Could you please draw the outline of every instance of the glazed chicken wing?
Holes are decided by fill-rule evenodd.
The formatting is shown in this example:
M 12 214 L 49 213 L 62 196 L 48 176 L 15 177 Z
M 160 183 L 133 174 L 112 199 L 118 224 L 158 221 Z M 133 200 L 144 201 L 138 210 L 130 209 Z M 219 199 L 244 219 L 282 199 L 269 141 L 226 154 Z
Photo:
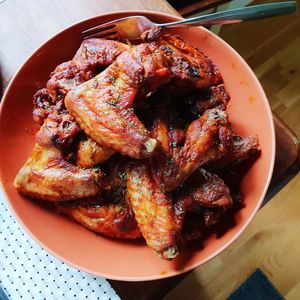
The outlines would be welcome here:
M 164 184 L 166 191 L 171 191 L 175 189 L 183 183 L 185 179 L 197 169 L 208 162 L 216 160 L 225 155 L 230 144 L 231 140 L 231 133 L 227 119 L 226 112 L 216 109 L 206 111 L 204 115 L 190 124 L 186 130 L 184 144 L 182 141 L 183 135 L 180 129 L 175 130 L 173 124 L 169 124 L 169 120 L 158 117 L 154 123 L 152 130 L 154 135 L 163 147 L 164 151 L 153 158 L 154 166 L 152 167 L 153 171 L 160 179 Z M 172 129 L 168 132 L 170 125 Z M 183 146 L 179 146 L 182 142 Z
M 126 178 L 124 162 L 120 157 L 115 157 L 115 159 L 111 159 L 106 162 L 103 167 L 105 173 L 103 177 L 101 188 L 101 196 L 75 201 L 61 202 L 57 204 L 59 211 L 64 213 L 94 232 L 100 233 L 106 236 L 129 239 L 134 239 L 142 236 L 136 221 L 132 210 L 130 204 L 127 191 Z
M 116 59 L 115 58 L 130 47 L 127 45 L 116 41 L 101 39 L 87 39 L 82 42 L 80 47 L 71 61 L 65 62 L 56 67 L 56 69 L 51 73 L 51 77 L 47 83 L 47 88 L 53 96 L 65 96 L 69 90 L 90 79 L 98 73 L 99 73 L 102 68 L 111 64 Z
M 97 170 L 84 170 L 66 161 L 62 153 L 58 148 L 62 147 L 65 149 L 72 138 L 76 131 L 76 125 L 72 126 L 72 122 L 68 119 L 70 116 L 50 114 L 37 134 L 37 141 L 30 156 L 15 178 L 14 185 L 19 192 L 34 198 L 52 201 L 62 201 L 82 198 L 97 195 L 99 191 L 99 186 L 101 178 L 101 173 Z M 67 127 L 66 124 L 71 124 Z
M 260 151 L 260 147 L 259 143 L 258 138 L 257 136 L 249 136 L 244 138 L 239 136 L 233 136 L 232 139 L 232 143 L 227 154 L 227 155 L 216 161 L 212 162 L 209 164 L 209 168 L 213 169 L 214 170 L 221 169 L 229 166 L 235 164 L 241 163 L 241 162 L 246 160 L 250 157 L 259 153 Z
M 200 96 L 195 96 L 196 98 L 194 102 L 195 102 L 192 108 L 191 109 L 192 113 L 196 116 L 199 116 L 203 114 L 207 109 L 218 108 L 222 110 L 225 110 L 230 99 L 230 97 L 224 86 L 224 84 L 221 84 L 217 86 L 213 86 L 209 88 L 208 92 L 200 94 Z
M 125 44 L 103 39 L 88 39 L 83 41 L 79 49 L 74 56 L 73 60 L 59 65 L 51 75 L 51 77 L 47 84 L 48 89 L 39 90 L 34 96 L 34 107 L 33 116 L 35 121 L 41 125 L 50 113 L 64 109 L 64 95 L 71 89 L 88 80 L 93 76 L 100 71 L 99 69 L 112 63 L 119 54 L 130 47 Z M 114 151 L 102 145 L 100 145 L 88 137 L 84 140 L 79 142 L 77 154 L 77 164 L 82 167 L 89 168 L 99 164 L 112 155 Z
M 231 197 L 229 188 L 226 185 L 223 180 L 216 175 L 207 171 L 202 168 L 200 168 L 187 180 L 182 188 L 174 193 L 173 196 L 175 200 L 174 204 L 174 208 L 176 217 L 176 222 L 178 230 L 182 230 L 183 223 L 186 216 L 186 213 L 190 211 L 195 212 L 199 212 L 199 210 L 206 208 L 220 208 L 225 210 L 231 207 L 233 202 Z M 199 218 L 199 223 L 204 221 Z
M 96 198 L 84 199 L 80 200 L 56 203 L 59 212 L 63 213 L 80 223 L 87 228 L 92 231 L 111 237 L 125 239 L 134 239 L 142 237 L 141 233 L 138 226 L 131 208 L 127 200 L 121 202 L 117 202 L 112 199 L 112 201 L 108 201 L 98 197 Z
M 127 185 L 128 193 L 133 211 L 138 224 L 144 238 L 145 238 L 147 245 L 156 251 L 163 259 L 172 259 L 178 255 L 177 241 L 178 237 L 174 220 L 174 213 L 173 206 L 167 195 L 163 193 L 160 186 L 153 180 L 151 172 L 147 162 L 139 162 L 130 166 L 127 171 Z
M 51 201 L 63 201 L 83 198 L 96 195 L 99 191 L 99 183 L 101 176 L 96 170 L 83 170 L 67 162 L 62 156 L 59 150 L 53 147 L 49 148 L 44 148 L 37 144 L 36 144 L 30 156 L 15 178 L 14 183 L 15 188 L 21 193 L 33 198 Z
M 185 143 L 180 152 L 178 157 L 179 163 L 176 164 L 175 169 L 171 170 L 170 176 L 165 176 L 166 191 L 171 191 L 180 185 L 194 171 L 208 162 L 215 160 L 225 155 L 230 144 L 231 140 L 231 133 L 227 119 L 227 114 L 223 111 L 216 109 L 207 110 L 202 117 L 192 122 L 187 129 Z
M 90 137 L 98 143 L 113 149 L 123 154 L 135 158 L 141 158 L 149 155 L 155 150 L 156 144 L 156 140 L 151 138 L 150 134 L 136 116 L 132 108 L 134 100 L 138 93 L 142 94 L 146 94 L 154 90 L 160 85 L 169 81 L 170 77 L 169 71 L 165 64 L 162 55 L 149 45 L 145 44 L 141 44 L 132 48 L 118 56 L 115 62 L 111 65 L 103 72 L 91 80 L 80 85 L 69 92 L 65 99 L 66 106 L 71 115 L 73 115 L 80 126 Z
M 154 33 L 158 30 L 156 27 L 148 32 L 144 33 L 142 38 L 147 41 L 153 41 L 158 45 L 161 52 L 167 60 L 171 70 L 172 76 L 177 85 L 185 87 L 192 87 L 200 89 L 206 88 L 212 85 L 216 85 L 222 81 L 222 77 L 219 71 L 212 61 L 200 51 L 185 41 L 175 36 L 168 34 L 161 34 L 160 32 Z

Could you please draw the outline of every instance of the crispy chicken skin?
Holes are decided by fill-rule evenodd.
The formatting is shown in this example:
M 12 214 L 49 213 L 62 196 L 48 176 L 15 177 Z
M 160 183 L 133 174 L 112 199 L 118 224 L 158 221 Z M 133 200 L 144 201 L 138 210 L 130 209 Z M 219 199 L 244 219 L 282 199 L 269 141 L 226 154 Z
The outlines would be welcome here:
M 34 106 L 33 117 L 35 121 L 42 125 L 47 116 L 52 112 L 64 109 L 64 98 L 67 92 L 71 89 L 90 79 L 100 71 L 99 68 L 107 66 L 111 64 L 119 54 L 130 48 L 125 44 L 103 39 L 88 39 L 83 41 L 80 47 L 76 53 L 72 61 L 60 64 L 52 73 L 50 79 L 47 84 L 47 89 L 40 89 L 34 96 Z M 97 143 L 89 138 L 80 141 L 77 154 L 77 159 L 78 165 L 85 168 L 89 168 L 98 165 L 114 153 L 111 149 Z
M 74 139 L 80 130 L 79 126 L 78 126 L 73 117 L 68 114 L 69 113 L 65 111 L 60 113 L 55 112 L 50 114 L 45 121 L 43 125 L 36 135 L 36 139 L 39 145 L 45 147 L 54 147 L 60 150 L 62 154 L 66 154 L 70 149 L 72 145 Z
M 90 169 L 86 170 L 80 168 L 66 161 L 62 153 L 59 149 L 59 146 L 67 147 L 68 143 L 77 129 L 71 126 L 67 127 L 63 126 L 64 122 L 69 121 L 64 119 L 65 116 L 50 114 L 36 136 L 37 141 L 30 156 L 15 178 L 14 185 L 19 192 L 34 198 L 51 201 L 63 201 L 77 199 L 97 195 L 99 191 L 99 186 L 102 175 L 99 171 Z M 53 145 L 56 143 L 58 148 Z
M 177 37 L 167 34 L 158 37 L 155 42 L 159 45 L 159 49 L 167 60 L 172 74 L 172 77 L 177 85 L 191 88 L 204 89 L 212 85 L 215 85 L 222 82 L 222 77 L 219 71 L 212 61 L 200 51 L 186 42 Z
M 61 201 L 72 200 L 97 195 L 99 191 L 99 185 L 101 174 L 95 170 L 83 170 L 67 162 L 62 156 L 60 151 L 54 147 L 50 147 L 46 148 L 36 144 L 30 156 L 15 178 L 14 183 L 15 188 L 22 194 L 38 199 L 52 201 Z
M 59 101 L 59 103 L 56 102 L 58 102 L 55 96 L 54 96 L 45 88 L 39 90 L 34 94 L 33 99 L 33 120 L 39 124 L 42 125 L 45 119 L 47 119 L 48 115 L 54 112 L 57 112 L 63 109 L 64 105 L 63 106 L 63 101 Z
M 91 231 L 110 237 L 124 239 L 134 239 L 142 237 L 142 235 L 140 231 L 131 208 L 127 200 L 121 201 L 123 202 L 108 201 L 99 197 L 95 198 L 85 199 L 75 201 L 61 202 L 55 204 L 59 212 L 63 213 L 80 223 Z
M 137 162 L 137 163 L 130 165 L 127 170 L 127 185 L 128 193 L 133 211 L 134 211 L 135 217 L 148 246 L 155 250 L 162 258 L 168 260 L 172 259 L 178 255 L 177 240 L 178 239 L 174 217 L 173 205 L 167 195 L 163 193 L 160 186 L 152 178 L 150 169 L 146 162 Z
M 116 152 L 115 151 L 111 149 L 104 146 L 102 146 L 90 138 L 85 138 L 87 139 L 82 140 L 79 142 L 76 156 L 76 164 L 81 167 L 84 168 L 91 168 L 95 166 L 100 164 L 105 161 L 112 155 Z
M 82 42 L 80 47 L 71 61 L 65 62 L 56 67 L 47 83 L 47 88 L 53 96 L 65 96 L 69 90 L 90 79 L 98 73 L 99 73 L 99 68 L 112 64 L 115 58 L 130 47 L 125 44 L 111 40 L 99 39 L 87 39 Z
M 145 94 L 155 90 L 158 86 L 169 81 L 170 74 L 168 69 L 161 54 L 157 52 L 150 45 L 142 44 L 131 48 L 118 56 L 115 62 L 111 65 L 103 72 L 92 79 L 71 90 L 67 95 L 65 99 L 65 103 L 68 110 L 74 117 L 84 131 L 93 139 L 100 144 L 104 145 L 130 157 L 139 159 L 148 156 L 155 150 L 156 144 L 156 140 L 151 138 L 150 134 L 139 120 L 132 109 L 133 103 L 138 93 Z
M 126 180 L 126 174 L 124 168 L 124 164 L 120 157 L 115 157 L 117 158 L 108 160 L 103 167 L 105 172 L 101 186 L 101 196 L 94 197 L 86 199 L 82 199 L 77 201 L 70 201 L 57 204 L 59 211 L 66 214 L 94 232 L 100 233 L 106 236 L 127 239 L 134 239 L 142 236 L 134 216 L 127 193 Z

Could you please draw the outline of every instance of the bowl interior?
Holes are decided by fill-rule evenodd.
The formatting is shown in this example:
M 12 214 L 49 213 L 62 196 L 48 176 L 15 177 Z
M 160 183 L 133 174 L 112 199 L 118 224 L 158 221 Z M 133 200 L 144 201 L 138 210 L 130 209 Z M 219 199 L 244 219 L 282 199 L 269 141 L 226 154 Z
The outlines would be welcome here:
M 210 236 L 201 244 L 188 247 L 182 252 L 179 258 L 171 262 L 161 260 L 142 241 L 130 242 L 121 241 L 98 236 L 66 218 L 56 214 L 19 195 L 13 187 L 14 177 L 29 155 L 35 141 L 34 136 L 37 128 L 32 119 L 32 97 L 36 90 L 44 86 L 49 74 L 59 63 L 71 59 L 81 42 L 81 31 L 90 27 L 116 18 L 134 14 L 145 15 L 157 22 L 168 22 L 176 19 L 176 17 L 150 12 L 123 12 L 104 15 L 81 22 L 63 31 L 41 46 L 23 65 L 10 84 L 3 99 L 0 115 L 0 169 L 3 187 L 10 206 L 18 220 L 33 238 L 52 254 L 71 265 L 87 272 L 113 279 L 126 280 L 149 280 L 172 276 L 188 271 L 204 263 L 225 249 L 244 229 L 260 206 L 270 180 L 274 164 L 275 142 L 272 115 L 265 95 L 253 72 L 233 49 L 220 39 L 208 31 L 202 28 L 173 29 L 172 31 L 199 48 L 213 60 L 220 70 L 231 97 L 229 108 L 230 120 L 236 132 L 244 136 L 252 134 L 258 135 L 262 151 L 261 156 L 251 167 L 242 181 L 242 191 L 245 196 L 246 207 L 238 212 L 234 218 L 234 224 L 222 235 L 215 234 Z

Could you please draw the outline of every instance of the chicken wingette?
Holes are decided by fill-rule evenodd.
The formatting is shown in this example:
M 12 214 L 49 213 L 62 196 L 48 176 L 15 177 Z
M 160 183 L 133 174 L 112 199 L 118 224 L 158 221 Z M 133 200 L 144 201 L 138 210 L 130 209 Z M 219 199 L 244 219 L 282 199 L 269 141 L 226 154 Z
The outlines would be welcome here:
M 222 77 L 218 69 L 211 60 L 203 53 L 192 45 L 176 36 L 168 34 L 164 34 L 161 32 L 156 32 L 157 28 L 144 33 L 142 38 L 146 41 L 153 42 L 159 47 L 159 51 L 163 54 L 168 63 L 174 82 L 179 86 L 190 88 L 204 89 L 210 87 L 208 86 L 216 85 L 222 82 Z
M 178 249 L 177 245 L 178 241 L 178 233 L 176 229 L 174 210 L 172 202 L 166 194 L 162 191 L 161 187 L 152 177 L 151 170 L 147 163 L 140 161 L 129 165 L 126 172 L 127 178 L 127 187 L 129 199 L 139 227 L 146 241 L 147 245 L 157 252 L 162 258 L 168 260 L 172 259 L 178 255 Z
M 51 74 L 50 78 L 47 83 L 47 88 L 53 96 L 64 97 L 68 91 L 86 81 L 90 79 L 98 73 L 105 67 L 113 63 L 117 56 L 121 54 L 124 50 L 130 49 L 128 45 L 115 41 L 103 39 L 86 39 L 81 44 L 78 50 L 72 60 L 63 63 L 57 66 Z
M 34 119 L 41 125 L 46 118 L 48 114 L 59 108 L 64 107 L 64 97 L 69 90 L 90 79 L 98 73 L 105 67 L 109 65 L 124 51 L 130 48 L 128 45 L 119 42 L 102 39 L 88 39 L 83 41 L 80 47 L 71 61 L 60 64 L 51 74 L 51 77 L 47 83 L 47 89 L 42 89 L 37 92 L 34 97 L 34 109 L 33 113 Z M 88 137 L 81 141 L 80 139 L 77 154 L 77 159 L 78 165 L 85 168 L 89 168 L 97 165 L 109 158 L 114 152 L 113 150 L 97 143 Z
M 67 148 L 67 141 L 71 139 L 72 135 L 76 133 L 76 126 L 72 128 L 71 124 L 68 128 L 64 128 L 60 125 L 65 122 L 64 115 L 50 114 L 37 134 L 37 141 L 30 156 L 15 178 L 14 183 L 15 188 L 21 193 L 33 198 L 51 201 L 62 201 L 78 199 L 97 195 L 99 192 L 99 187 L 102 175 L 98 170 L 91 169 L 87 170 L 82 169 L 66 161 L 61 151 L 57 147 L 63 145 Z

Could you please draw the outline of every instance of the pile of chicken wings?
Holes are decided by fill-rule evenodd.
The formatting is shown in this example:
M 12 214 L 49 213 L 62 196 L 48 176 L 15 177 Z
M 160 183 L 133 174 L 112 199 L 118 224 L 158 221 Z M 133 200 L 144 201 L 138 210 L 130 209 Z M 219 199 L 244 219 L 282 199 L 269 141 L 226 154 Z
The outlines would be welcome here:
M 45 88 L 37 91 L 33 98 L 33 119 L 41 125 L 36 137 L 36 143 L 30 156 L 15 178 L 14 185 L 19 192 L 31 198 L 54 202 L 58 212 L 68 215 L 92 231 L 111 237 L 126 239 L 144 238 L 148 246 L 158 253 L 161 258 L 169 260 L 177 256 L 182 246 L 188 241 L 201 238 L 201 228 L 211 226 L 218 221 L 220 215 L 229 210 L 235 201 L 228 187 L 215 172 L 241 162 L 260 151 L 257 136 L 241 137 L 234 134 L 229 122 L 226 107 L 230 97 L 225 88 L 219 70 L 207 56 L 180 38 L 167 34 L 160 34 L 149 40 L 133 45 L 97 38 L 84 40 L 72 60 L 61 64 L 52 72 Z

